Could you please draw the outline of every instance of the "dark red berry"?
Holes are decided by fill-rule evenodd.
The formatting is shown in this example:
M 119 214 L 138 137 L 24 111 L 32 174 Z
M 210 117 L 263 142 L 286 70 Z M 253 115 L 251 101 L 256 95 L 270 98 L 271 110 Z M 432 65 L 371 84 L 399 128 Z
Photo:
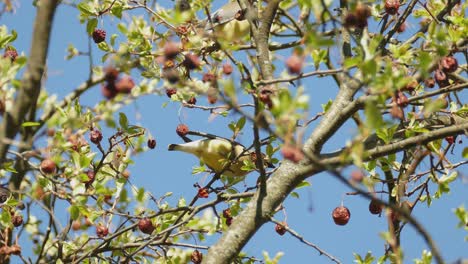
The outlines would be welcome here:
M 90 141 L 95 144 L 99 144 L 102 141 L 103 137 L 101 131 L 97 129 L 95 129 L 90 132 Z
M 226 225 L 229 226 L 232 224 L 233 219 L 231 216 L 230 218 L 226 218 Z
M 455 140 L 455 137 L 453 136 L 447 136 L 449 137 L 445 137 L 445 139 L 448 143 L 449 144 L 451 145 L 454 144 Z
M 225 75 L 230 75 L 233 71 L 233 66 L 229 63 L 225 63 L 224 65 L 223 63 L 222 70 Z
M 176 133 L 180 136 L 182 137 L 186 135 L 189 131 L 189 129 L 187 125 L 183 124 L 179 124 L 176 129 Z
M 127 94 L 132 92 L 131 91 L 135 86 L 135 84 L 133 80 L 130 76 L 126 76 L 122 78 L 116 83 L 115 87 L 118 93 L 123 93 Z
M 151 234 L 154 230 L 155 228 L 150 219 L 146 218 L 142 218 L 144 219 L 140 219 L 138 223 L 138 227 L 140 230 L 142 232 L 146 234 Z
M 105 71 L 105 80 L 109 83 L 113 83 L 117 80 L 119 73 L 119 71 L 115 68 L 110 66 L 110 67 L 105 68 L 104 73 Z
M 434 72 L 434 76 L 435 80 L 439 86 L 441 88 L 449 85 L 449 83 L 447 75 L 441 70 L 438 69 Z
M 288 145 L 284 145 L 281 150 L 282 154 L 284 158 L 293 162 L 296 163 L 300 162 L 304 157 L 304 154 L 303 154 L 301 149 Z
M 203 258 L 203 254 L 197 250 L 196 250 L 192 252 L 191 256 L 191 260 L 194 264 L 198 264 L 202 263 Z
M 117 91 L 114 84 L 110 83 L 106 84 L 103 84 L 101 87 L 101 92 L 104 97 L 108 99 L 112 99 L 113 98 L 117 95 Z
M 228 209 L 223 210 L 223 217 L 228 218 L 232 218 L 231 212 L 230 208 L 226 208 Z
M 95 29 L 93 33 L 92 32 L 92 37 L 95 43 L 100 43 L 104 41 L 105 41 L 106 33 L 106 31 L 102 29 Z
M 199 187 L 197 196 L 200 198 L 208 198 L 209 196 L 208 190 L 205 188 L 200 188 Z
M 403 33 L 406 29 L 406 23 L 403 23 L 398 27 L 397 32 L 399 33 Z
M 382 210 L 382 206 L 380 202 L 378 200 L 374 199 L 372 199 L 369 205 L 369 212 L 374 215 L 381 214 Z
M 343 25 L 348 28 L 355 27 L 358 25 L 358 20 L 357 16 L 353 13 L 349 13 L 345 16 Z
M 41 163 L 40 168 L 43 173 L 47 174 L 51 174 L 55 173 L 56 169 L 56 165 L 55 162 L 50 159 L 44 159 Z
M 156 147 L 156 140 L 151 138 L 149 140 L 148 138 L 147 144 L 148 148 L 153 149 Z
M 168 68 L 163 70 L 163 78 L 165 78 L 169 83 L 173 84 L 178 82 L 180 78 L 178 70 L 173 68 Z
M 286 223 L 282 222 L 284 223 L 278 224 L 275 225 L 275 230 L 278 234 L 282 236 L 286 233 L 286 229 L 285 226 L 287 226 Z
M 456 71 L 458 67 L 458 63 L 456 59 L 455 58 L 451 56 L 447 56 L 447 57 L 442 58 L 441 63 L 442 70 L 447 73 L 451 73 Z
M 187 104 L 194 105 L 195 105 L 197 101 L 195 97 L 191 97 L 188 101 L 187 99 Z
M 186 54 L 184 59 L 183 64 L 188 70 L 193 70 L 198 68 L 202 65 L 201 64 L 199 57 L 193 54 Z
M 398 13 L 398 11 L 400 4 L 399 0 L 385 0 L 384 8 L 386 13 L 390 15 L 394 15 Z
M 303 58 L 302 58 L 295 54 L 292 54 L 286 61 L 286 66 L 290 74 L 299 74 L 302 72 L 303 64 Z
M 336 208 L 335 208 L 332 213 L 333 221 L 334 219 L 335 224 L 340 225 L 346 225 L 349 221 L 350 217 L 350 213 L 349 209 L 343 206 L 341 206 Z
M 427 79 L 424 82 L 425 86 L 429 88 L 433 88 L 435 86 L 435 82 L 434 78 L 431 77 Z
M 96 227 L 96 233 L 98 237 L 102 238 L 108 235 L 109 233 L 109 229 L 106 227 L 100 224 Z
M 167 88 L 166 90 L 166 94 L 169 98 L 173 97 L 171 96 L 177 93 L 177 90 L 173 88 Z
M 22 215 L 14 215 L 12 219 L 12 222 L 13 226 L 18 227 L 22 225 L 23 223 L 23 219 Z
M 16 49 L 11 46 L 8 46 L 5 50 L 5 52 L 3 56 L 5 58 L 9 57 L 12 63 L 13 62 L 16 60 L 16 59 L 18 55 L 17 51 L 16 50 Z
M 174 59 L 181 51 L 180 44 L 175 42 L 168 42 L 164 45 L 163 52 L 166 60 L 167 59 L 171 60 Z

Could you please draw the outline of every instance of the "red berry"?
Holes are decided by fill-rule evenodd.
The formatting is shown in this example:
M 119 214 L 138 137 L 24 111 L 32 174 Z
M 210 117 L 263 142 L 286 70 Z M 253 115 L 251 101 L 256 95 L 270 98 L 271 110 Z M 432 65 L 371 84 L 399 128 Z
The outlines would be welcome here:
M 99 144 L 102 140 L 103 138 L 102 134 L 100 130 L 95 129 L 90 132 L 90 141 L 95 144 Z
M 208 198 L 209 196 L 208 190 L 205 188 L 200 188 L 199 187 L 197 196 L 200 198 Z
M 40 167 L 41 171 L 46 174 L 51 174 L 55 173 L 56 169 L 56 165 L 55 162 L 50 159 L 45 159 L 41 162 Z
M 84 181 L 85 184 L 87 188 L 93 183 L 95 179 L 95 175 L 94 171 L 91 170 L 86 173 L 86 174 L 88 178 L 88 180 Z
M 207 82 L 211 83 L 215 83 L 216 81 L 216 75 L 210 72 L 206 73 L 205 73 L 202 78 L 202 81 L 206 83 Z
M 95 29 L 93 33 L 92 32 L 92 37 L 95 43 L 100 43 L 104 41 L 105 41 L 106 33 L 106 31 L 102 29 Z
M 151 234 L 154 230 L 155 228 L 150 219 L 146 218 L 142 218 L 144 219 L 140 219 L 138 223 L 138 227 L 140 230 L 142 232 L 146 234 Z
M 175 42 L 168 42 L 164 45 L 163 52 L 166 60 L 171 60 L 175 58 L 181 51 L 180 44 Z
M 348 222 L 350 218 L 350 213 L 349 209 L 343 206 L 341 206 L 336 208 L 335 208 L 332 213 L 333 221 L 334 219 L 335 224 L 340 225 L 346 225 Z
M 105 73 L 105 80 L 109 83 L 113 83 L 117 80 L 119 73 L 119 72 L 116 68 L 112 67 L 106 67 L 104 71 Z
M 77 220 L 75 220 L 73 221 L 71 226 L 74 231 L 77 231 L 81 229 L 81 222 Z
M 299 74 L 302 72 L 303 64 L 303 59 L 298 56 L 299 55 L 293 54 L 286 60 L 286 66 L 290 74 Z
M 427 79 L 424 82 L 425 86 L 429 88 L 433 88 L 435 86 L 435 82 L 434 78 L 431 77 Z
M 189 131 L 189 129 L 187 125 L 183 124 L 179 124 L 176 129 L 176 133 L 180 136 L 182 137 L 186 135 Z
M 117 94 L 117 92 L 114 84 L 108 83 L 110 84 L 103 84 L 101 87 L 101 92 L 104 97 L 108 99 L 110 99 L 114 98 Z
M 195 97 L 191 97 L 188 101 L 187 99 L 187 104 L 194 105 L 195 105 L 197 101 Z
M 22 225 L 23 223 L 23 219 L 22 215 L 14 215 L 12 219 L 12 223 L 14 227 L 18 227 Z
M 351 172 L 351 180 L 355 182 L 362 182 L 365 176 L 363 172 L 360 170 L 355 170 Z
M 192 252 L 191 257 L 191 261 L 195 264 L 199 264 L 201 263 L 203 258 L 203 254 L 197 250 L 196 250 Z
M 169 98 L 173 97 L 171 96 L 177 93 L 177 90 L 173 88 L 167 88 L 166 90 L 166 94 Z
M 283 222 L 284 223 L 278 224 L 276 224 L 275 229 L 275 230 L 278 234 L 282 236 L 286 233 L 286 228 L 284 227 L 288 225 L 287 224 Z
M 207 99 L 210 104 L 215 104 L 217 102 L 218 98 L 218 92 L 216 88 L 212 87 L 210 87 L 207 92 Z
M 445 137 L 445 139 L 448 143 L 449 144 L 451 145 L 454 144 L 455 140 L 455 137 L 453 136 L 447 136 L 449 137 Z
M 441 62 L 442 70 L 447 73 L 451 73 L 456 71 L 458 67 L 458 63 L 456 59 L 455 58 L 451 56 L 447 56 L 447 57 L 442 58 Z
M 300 149 L 299 148 L 288 145 L 286 145 L 282 147 L 281 151 L 284 158 L 296 163 L 300 162 L 304 157 L 304 155 Z
M 154 149 L 156 146 L 156 140 L 151 138 L 149 140 L 148 138 L 147 145 L 150 149 Z
M 124 93 L 128 94 L 132 92 L 130 91 L 134 88 L 135 84 L 133 80 L 130 76 L 125 76 L 118 81 L 115 86 L 117 92 L 120 93 Z
M 5 52 L 3 56 L 5 58 L 9 57 L 12 63 L 13 62 L 16 60 L 16 59 L 18 55 L 17 51 L 16 50 L 16 49 L 11 46 L 8 46 L 5 50 Z
M 198 68 L 202 65 L 201 64 L 199 57 L 193 54 L 186 54 L 184 59 L 183 64 L 188 70 L 193 70 Z
M 398 27 L 397 32 L 399 33 L 403 33 L 406 29 L 406 23 L 403 23 Z
M 271 97 L 272 93 L 271 90 L 267 89 L 262 89 L 260 92 L 258 97 L 261 102 L 262 102 L 271 109 L 273 107 L 273 103 Z
M 400 4 L 399 0 L 385 0 L 384 9 L 385 7 L 385 12 L 390 15 L 394 15 L 398 13 L 398 11 Z
M 231 216 L 230 218 L 226 218 L 226 225 L 229 226 L 232 224 L 233 219 Z
M 374 215 L 381 214 L 382 210 L 382 206 L 380 202 L 378 200 L 374 199 L 372 199 L 369 205 L 369 212 Z
M 225 75 L 230 75 L 233 71 L 233 66 L 229 63 L 225 63 L 224 65 L 223 63 L 222 70 Z
M 121 175 L 122 175 L 123 178 L 128 179 L 130 176 L 131 175 L 129 170 L 124 170 Z
M 108 228 L 100 224 L 96 227 L 96 233 L 98 237 L 102 238 L 108 235 L 109 233 L 109 232 Z

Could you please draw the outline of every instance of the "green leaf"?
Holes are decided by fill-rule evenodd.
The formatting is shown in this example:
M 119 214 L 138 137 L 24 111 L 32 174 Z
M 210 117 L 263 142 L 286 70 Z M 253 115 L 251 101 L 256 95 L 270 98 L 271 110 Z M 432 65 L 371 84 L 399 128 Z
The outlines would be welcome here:
M 304 187 L 311 186 L 311 184 L 307 181 L 303 180 L 305 181 L 303 181 L 297 185 L 298 186 L 294 189 L 299 189 Z
M 365 110 L 366 122 L 369 127 L 374 129 L 378 129 L 382 127 L 383 127 L 384 124 L 382 116 L 380 110 L 377 106 L 377 102 L 375 101 L 367 101 L 365 105 Z
M 291 194 L 290 195 L 295 198 L 299 198 L 298 199 L 300 198 L 298 193 L 296 192 L 291 192 Z
M 77 7 L 80 11 L 83 14 L 89 16 L 95 15 L 95 14 L 89 4 L 84 2 L 82 2 L 78 4 Z
M 80 214 L 80 210 L 79 210 L 78 206 L 74 205 L 69 206 L 70 216 L 72 220 L 76 220 L 78 219 Z
M 24 127 L 28 127 L 37 126 L 41 124 L 38 122 L 25 122 L 20 126 Z
M 327 112 L 330 108 L 333 102 L 330 98 L 326 104 L 321 104 L 323 111 L 323 112 Z
M 463 158 L 468 159 L 468 147 L 466 147 L 463 149 L 462 156 Z
M 236 126 L 239 132 L 240 131 L 241 131 L 245 125 L 246 121 L 246 120 L 245 116 L 244 116 L 240 118 L 237 123 Z
M 119 114 L 119 125 L 120 125 L 122 129 L 126 131 L 128 128 L 128 120 L 125 114 L 121 112 Z
M 90 19 L 87 24 L 87 33 L 90 35 L 92 35 L 93 32 L 96 27 L 97 27 L 98 21 L 96 18 L 92 18 L 94 19 Z
M 106 42 L 102 42 L 98 44 L 98 48 L 103 51 L 108 52 L 111 50 L 107 43 Z

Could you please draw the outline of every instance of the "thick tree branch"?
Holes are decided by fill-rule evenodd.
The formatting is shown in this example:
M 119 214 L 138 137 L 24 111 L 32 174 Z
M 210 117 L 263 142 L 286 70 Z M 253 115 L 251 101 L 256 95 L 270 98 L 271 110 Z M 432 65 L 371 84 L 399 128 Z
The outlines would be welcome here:
M 53 19 L 58 2 L 58 0 L 45 0 L 39 2 L 36 16 L 31 44 L 30 55 L 25 74 L 22 80 L 20 89 L 14 103 L 15 107 L 9 112 L 5 113 L 3 121 L 0 126 L 0 155 L 0 163 L 4 163 L 8 148 L 11 146 L 2 139 L 13 139 L 21 128 L 21 125 L 24 121 L 29 109 L 34 108 L 37 102 L 41 87 L 41 81 L 45 68 Z

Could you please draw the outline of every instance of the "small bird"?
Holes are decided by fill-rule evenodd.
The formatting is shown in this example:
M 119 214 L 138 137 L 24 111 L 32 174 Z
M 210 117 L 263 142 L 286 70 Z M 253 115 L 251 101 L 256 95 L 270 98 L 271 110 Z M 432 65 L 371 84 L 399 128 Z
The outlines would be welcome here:
M 250 31 L 250 26 L 247 18 L 254 16 L 254 11 L 250 9 L 242 9 L 236 0 L 232 0 L 210 15 L 211 19 L 206 18 L 201 22 L 199 26 L 203 27 L 206 32 L 213 31 L 216 38 L 229 42 L 239 41 L 249 35 Z
M 255 152 L 251 151 L 247 151 L 245 147 L 238 143 L 229 141 L 230 140 L 219 138 L 213 139 L 203 139 L 181 144 L 171 144 L 168 148 L 169 151 L 180 151 L 192 154 L 196 156 L 205 164 L 216 173 L 221 173 L 227 176 L 235 176 L 239 177 L 244 176 L 252 171 L 243 170 L 244 161 L 249 160 L 255 163 Z M 265 165 L 272 167 L 272 165 L 265 157 Z M 225 168 L 229 163 L 229 167 Z

